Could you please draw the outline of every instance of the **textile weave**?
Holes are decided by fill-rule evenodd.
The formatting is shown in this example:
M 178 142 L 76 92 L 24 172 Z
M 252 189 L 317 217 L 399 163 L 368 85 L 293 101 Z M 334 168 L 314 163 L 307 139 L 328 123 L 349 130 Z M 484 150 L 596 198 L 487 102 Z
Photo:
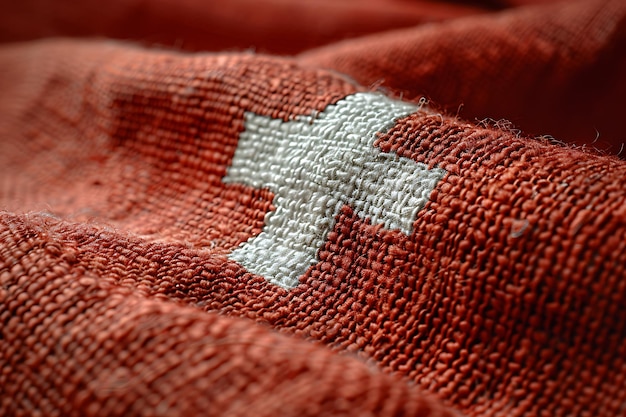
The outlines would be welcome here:
M 267 1 L 260 16 L 240 14 L 244 0 L 222 9 L 193 2 L 153 1 L 135 5 L 143 20 L 136 28 L 126 22 L 132 2 L 117 0 L 100 16 L 86 0 L 70 13 L 43 1 L 39 11 L 28 1 L 10 5 L 0 20 L 0 272 L 0 416 L 189 416 L 336 416 L 617 416 L 626 413 L 626 163 L 617 155 L 624 140 L 621 118 L 626 81 L 626 5 L 619 1 L 583 1 L 524 6 L 382 1 L 291 4 Z M 284 29 L 301 35 L 276 41 L 280 28 L 262 32 L 288 9 L 314 10 L 342 33 L 312 25 L 302 13 Z M 174 38 L 181 24 L 191 42 L 186 51 L 145 45 Z M 221 20 L 218 39 L 207 39 L 197 25 Z M 110 39 L 38 38 L 57 34 L 130 38 L 145 44 Z M 259 30 L 259 48 L 276 54 L 241 51 Z M 172 25 L 156 35 L 149 29 L 161 22 Z M 519 131 L 500 117 L 522 120 Z M 31 26 L 15 23 L 32 12 Z M 362 17 L 362 25 L 347 17 L 351 11 Z

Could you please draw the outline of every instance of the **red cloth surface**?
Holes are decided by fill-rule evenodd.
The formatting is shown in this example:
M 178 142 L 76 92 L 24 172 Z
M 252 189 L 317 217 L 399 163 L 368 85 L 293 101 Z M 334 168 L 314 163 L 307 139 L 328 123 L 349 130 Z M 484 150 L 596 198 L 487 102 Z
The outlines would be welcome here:
M 626 1 L 337 1 L 235 0 L 227 2 L 114 0 L 110 2 L 27 0 L 3 3 L 0 21 L 0 416 L 140 416 L 283 416 L 614 416 L 626 414 L 626 205 L 623 118 L 626 108 Z

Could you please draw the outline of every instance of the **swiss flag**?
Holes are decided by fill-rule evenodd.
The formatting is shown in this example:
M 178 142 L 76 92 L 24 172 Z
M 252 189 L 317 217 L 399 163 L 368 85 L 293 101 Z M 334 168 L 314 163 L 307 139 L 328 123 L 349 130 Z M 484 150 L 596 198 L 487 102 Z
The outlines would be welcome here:
M 324 49 L 295 58 L 236 52 L 193 53 L 156 50 L 114 41 L 55 39 L 3 45 L 0 49 L 0 363 L 0 415 L 181 415 L 244 416 L 341 415 L 430 416 L 621 415 L 625 398 L 626 262 L 625 164 L 622 159 L 519 133 L 502 122 L 468 123 L 420 100 L 364 83 L 313 63 L 317 59 L 350 69 L 354 56 L 343 60 Z M 365 82 L 368 74 L 365 67 L 351 73 Z

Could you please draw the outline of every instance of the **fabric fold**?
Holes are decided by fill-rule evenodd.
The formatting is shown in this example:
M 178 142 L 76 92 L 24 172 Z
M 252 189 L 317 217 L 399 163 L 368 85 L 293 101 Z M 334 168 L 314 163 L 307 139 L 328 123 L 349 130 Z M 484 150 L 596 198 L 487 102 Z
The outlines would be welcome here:
M 552 136 L 560 141 L 593 147 L 610 154 L 619 154 L 624 138 L 621 125 L 616 123 L 624 109 L 623 98 L 626 93 L 626 4 L 622 1 L 584 1 L 580 0 L 507 9 L 484 15 L 466 17 L 361 37 L 306 51 L 299 56 L 302 61 L 346 73 L 363 85 L 380 87 L 397 97 L 416 101 L 424 96 L 446 111 L 472 121 L 487 120 L 503 120 L 527 134 Z

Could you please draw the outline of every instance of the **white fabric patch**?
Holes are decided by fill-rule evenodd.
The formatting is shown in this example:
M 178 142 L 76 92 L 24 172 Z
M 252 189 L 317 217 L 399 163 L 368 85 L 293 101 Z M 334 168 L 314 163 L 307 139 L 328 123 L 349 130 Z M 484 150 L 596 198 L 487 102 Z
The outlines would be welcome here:
M 372 93 L 357 93 L 329 106 L 316 116 L 301 116 L 289 122 L 249 113 L 245 113 L 245 129 L 241 134 L 233 160 L 223 181 L 227 183 L 240 183 L 256 188 L 267 188 L 275 194 L 273 202 L 275 210 L 267 213 L 263 232 L 243 243 L 230 254 L 229 258 L 244 266 L 249 272 L 262 276 L 272 283 L 288 289 L 298 285 L 299 279 L 309 267 L 317 262 L 317 253 L 335 224 L 335 219 L 343 205 L 349 204 L 362 219 L 369 218 L 373 224 L 381 224 L 388 230 L 399 230 L 407 235 L 411 233 L 417 212 L 424 207 L 433 189 L 447 171 L 437 168 L 429 170 L 427 166 L 396 154 L 383 152 L 373 146 L 378 132 L 384 132 L 393 126 L 396 120 L 417 111 L 417 107 Z

